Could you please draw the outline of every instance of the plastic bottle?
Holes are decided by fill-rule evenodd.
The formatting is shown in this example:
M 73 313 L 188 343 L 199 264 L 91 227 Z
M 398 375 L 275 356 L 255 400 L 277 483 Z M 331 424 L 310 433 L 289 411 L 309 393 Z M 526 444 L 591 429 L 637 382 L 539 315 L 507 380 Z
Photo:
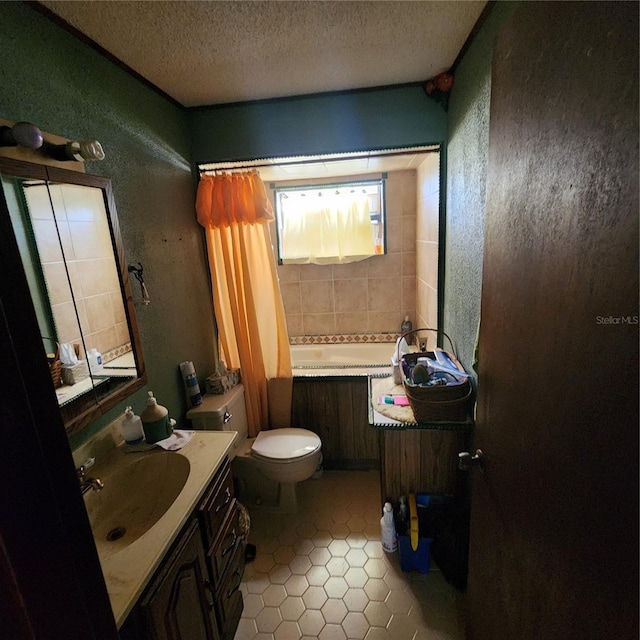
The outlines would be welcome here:
M 87 360 L 91 373 L 95 375 L 97 373 L 103 369 L 102 355 L 94 347 L 87 355 Z
M 141 415 L 142 424 L 145 437 L 147 443 L 155 443 L 168 437 L 172 431 L 172 427 L 169 421 L 168 414 L 168 410 L 163 406 L 158 404 L 156 399 L 153 395 L 153 391 L 149 391 L 145 409 Z
M 404 334 L 408 332 L 412 331 L 412 324 L 410 320 L 408 315 L 405 315 L 404 319 L 401 325 L 401 333 Z
M 399 499 L 398 516 L 398 531 L 399 535 L 405 535 L 407 527 L 408 521 L 408 512 L 407 507 L 406 498 L 403 494 Z
M 383 510 L 383 515 L 380 522 L 381 526 L 381 541 L 383 550 L 389 553 L 395 552 L 397 549 L 397 539 L 393 517 L 393 510 L 392 506 L 389 502 L 385 502 Z
M 131 406 L 126 407 L 124 416 L 121 423 L 121 428 L 124 439 L 127 444 L 138 444 L 144 439 L 144 433 L 141 418 L 134 414 Z

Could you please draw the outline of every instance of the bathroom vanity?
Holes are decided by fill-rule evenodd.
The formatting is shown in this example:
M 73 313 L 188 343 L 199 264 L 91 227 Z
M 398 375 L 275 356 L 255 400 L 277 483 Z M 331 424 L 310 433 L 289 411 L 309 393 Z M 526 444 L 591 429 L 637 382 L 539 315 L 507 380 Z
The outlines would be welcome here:
M 97 462 L 88 472 L 104 481 L 104 490 L 85 494 L 85 501 L 115 619 L 122 640 L 166 639 L 231 640 L 234 636 L 243 607 L 242 595 L 239 588 L 244 568 L 244 541 L 240 533 L 239 508 L 235 499 L 233 480 L 227 454 L 235 436 L 233 432 L 224 433 L 196 432 L 190 442 L 180 451 L 164 451 L 158 448 L 146 453 L 124 453 L 123 446 L 95 452 Z M 108 540 L 118 529 L 118 524 L 126 531 L 120 539 Z M 110 487 L 118 492 L 119 498 L 108 494 Z

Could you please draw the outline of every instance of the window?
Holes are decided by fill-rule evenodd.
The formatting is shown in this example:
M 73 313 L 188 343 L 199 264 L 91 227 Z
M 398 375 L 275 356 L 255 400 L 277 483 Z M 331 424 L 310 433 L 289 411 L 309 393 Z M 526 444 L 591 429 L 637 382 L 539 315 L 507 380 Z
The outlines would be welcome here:
M 275 198 L 278 252 L 280 264 L 295 263 L 334 264 L 357 261 L 385 252 L 384 209 L 384 179 L 307 185 L 275 187 Z

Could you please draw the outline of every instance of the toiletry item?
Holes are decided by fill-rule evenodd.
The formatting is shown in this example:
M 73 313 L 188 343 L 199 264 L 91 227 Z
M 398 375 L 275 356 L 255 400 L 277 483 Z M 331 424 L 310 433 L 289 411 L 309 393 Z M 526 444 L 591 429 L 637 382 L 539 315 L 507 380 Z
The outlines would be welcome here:
M 90 372 L 94 375 L 100 372 L 103 368 L 102 354 L 98 352 L 96 348 L 92 348 L 87 355 L 87 361 L 89 368 Z
M 405 315 L 404 319 L 401 325 L 401 333 L 404 334 L 408 332 L 412 331 L 412 324 L 410 320 L 408 315 Z
M 378 397 L 378 404 L 392 404 L 398 406 L 408 406 L 409 404 L 408 400 L 406 395 L 384 395 Z
M 144 433 L 141 419 L 139 416 L 135 415 L 131 406 L 127 406 L 125 409 L 125 413 L 121 423 L 121 429 L 124 439 L 127 444 L 136 444 L 141 443 L 144 437 Z
M 380 522 L 381 526 L 381 541 L 383 550 L 389 553 L 395 552 L 397 549 L 397 539 L 393 517 L 393 510 L 392 506 L 389 502 L 385 502 L 383 509 L 383 515 Z
M 418 362 L 412 370 L 412 380 L 414 384 L 426 384 L 429 380 L 431 375 L 429 371 L 428 367 Z
M 188 401 L 191 408 L 202 404 L 202 396 L 194 366 L 191 361 L 184 361 L 179 366 L 182 374 Z
M 157 442 L 166 438 L 170 435 L 173 429 L 168 417 L 168 410 L 163 406 L 158 404 L 156 399 L 153 395 L 153 391 L 149 391 L 145 409 L 140 416 L 146 441 L 150 444 Z

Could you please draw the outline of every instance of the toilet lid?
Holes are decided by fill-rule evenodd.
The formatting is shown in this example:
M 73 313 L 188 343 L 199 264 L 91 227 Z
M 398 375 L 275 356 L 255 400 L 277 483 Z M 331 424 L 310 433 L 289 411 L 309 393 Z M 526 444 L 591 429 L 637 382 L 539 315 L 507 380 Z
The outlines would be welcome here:
M 268 431 L 261 431 L 257 436 L 252 446 L 252 452 L 260 456 L 273 459 L 282 460 L 299 458 L 315 452 L 321 445 L 320 438 L 314 433 L 308 430 L 297 428 L 281 428 Z

